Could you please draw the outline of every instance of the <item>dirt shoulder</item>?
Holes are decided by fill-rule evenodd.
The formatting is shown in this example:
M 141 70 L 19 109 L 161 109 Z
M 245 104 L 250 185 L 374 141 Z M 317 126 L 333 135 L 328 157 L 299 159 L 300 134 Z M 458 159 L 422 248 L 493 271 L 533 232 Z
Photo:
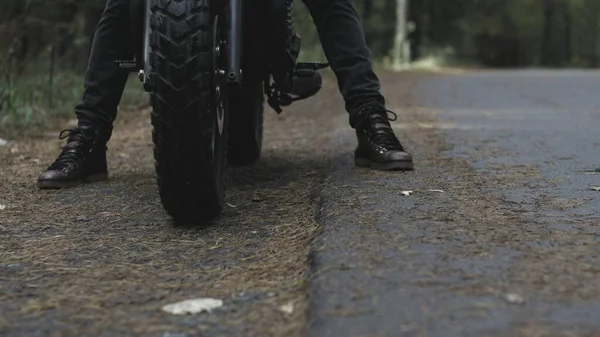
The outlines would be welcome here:
M 3 336 L 83 336 L 87 335 L 192 336 L 204 335 L 219 336 L 297 336 L 305 325 L 307 256 L 310 244 L 320 230 L 315 218 L 316 206 L 315 197 L 331 158 L 328 147 L 333 110 L 341 113 L 342 105 L 334 81 L 329 80 L 321 93 L 311 100 L 297 104 L 279 116 L 269 109 L 267 114 L 264 153 L 259 163 L 247 168 L 229 168 L 227 208 L 220 219 L 201 228 L 180 228 L 172 224 L 159 203 L 154 176 L 150 139 L 149 110 L 121 113 L 109 146 L 110 181 L 56 192 L 39 191 L 34 187 L 37 176 L 57 155 L 62 142 L 55 138 L 58 130 L 47 130 L 42 137 L 17 139 L 0 149 L 0 204 L 7 206 L 0 211 L 0 331 Z M 224 300 L 224 306 L 210 315 L 172 316 L 160 310 L 163 305 L 197 297 L 210 297 Z M 279 309 L 286 304 L 293 312 Z

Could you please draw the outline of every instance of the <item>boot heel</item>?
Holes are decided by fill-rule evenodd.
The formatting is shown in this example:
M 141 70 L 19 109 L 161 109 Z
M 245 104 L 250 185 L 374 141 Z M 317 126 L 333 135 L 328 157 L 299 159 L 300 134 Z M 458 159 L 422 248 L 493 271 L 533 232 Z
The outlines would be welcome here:
M 104 173 L 100 173 L 89 175 L 84 181 L 87 183 L 97 182 L 104 181 L 108 179 L 108 173 L 106 172 Z
M 356 157 L 354 159 L 355 166 L 360 167 L 371 167 L 371 162 L 369 159 Z

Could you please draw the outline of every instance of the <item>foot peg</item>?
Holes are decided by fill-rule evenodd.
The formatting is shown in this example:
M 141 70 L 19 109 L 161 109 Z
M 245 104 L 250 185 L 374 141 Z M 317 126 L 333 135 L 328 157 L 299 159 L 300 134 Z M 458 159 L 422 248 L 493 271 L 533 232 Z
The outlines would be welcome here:
M 317 63 L 301 62 L 296 65 L 295 73 L 292 77 L 292 86 L 289 93 L 280 92 L 270 81 L 265 81 L 265 88 L 268 98 L 268 104 L 278 113 L 282 112 L 281 106 L 290 106 L 294 102 L 300 100 L 305 99 L 314 95 L 322 88 L 322 78 L 319 70 L 324 69 L 330 65 L 327 63 Z

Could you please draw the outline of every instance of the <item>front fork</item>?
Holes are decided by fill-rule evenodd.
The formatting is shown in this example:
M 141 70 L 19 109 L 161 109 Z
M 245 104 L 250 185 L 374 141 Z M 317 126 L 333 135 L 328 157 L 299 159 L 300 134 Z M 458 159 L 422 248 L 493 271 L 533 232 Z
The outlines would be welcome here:
M 226 17 L 227 47 L 228 64 L 227 75 L 227 82 L 230 83 L 240 84 L 242 80 L 241 62 L 242 58 L 242 54 L 243 36 L 242 32 L 243 22 L 243 17 L 242 0 L 228 0 L 228 6 L 226 9 Z
M 138 68 L 140 69 L 138 73 L 139 79 L 143 85 L 144 89 L 148 92 L 150 91 L 149 74 L 151 73 L 149 55 L 150 57 L 150 38 L 151 10 L 149 0 L 141 0 L 143 3 L 143 20 L 141 23 L 137 23 L 137 27 L 142 27 L 142 44 L 141 48 L 135 48 L 139 49 L 136 56 L 136 60 L 141 60 L 141 65 L 138 61 Z M 138 57 L 139 54 L 142 57 Z
M 129 9 L 130 29 L 134 51 L 133 60 L 114 60 L 120 68 L 133 72 L 138 72 L 139 81 L 143 84 L 144 89 L 148 92 L 150 91 L 149 79 L 150 69 L 149 55 L 150 47 L 150 36 L 149 32 L 151 19 L 151 10 L 149 0 L 129 0 Z
M 138 72 L 138 76 L 146 91 L 150 91 L 150 77 L 151 72 L 149 56 L 150 54 L 150 32 L 152 21 L 152 14 L 150 0 L 130 0 L 130 26 L 134 48 L 134 60 L 115 60 L 120 68 L 129 70 L 131 72 Z M 223 27 L 227 33 L 227 55 L 228 59 L 227 70 L 227 82 L 239 84 L 242 80 L 241 62 L 243 37 L 242 28 L 242 0 L 227 0 L 227 7 L 223 8 L 216 8 L 214 14 L 219 13 L 224 13 L 225 23 L 225 27 Z

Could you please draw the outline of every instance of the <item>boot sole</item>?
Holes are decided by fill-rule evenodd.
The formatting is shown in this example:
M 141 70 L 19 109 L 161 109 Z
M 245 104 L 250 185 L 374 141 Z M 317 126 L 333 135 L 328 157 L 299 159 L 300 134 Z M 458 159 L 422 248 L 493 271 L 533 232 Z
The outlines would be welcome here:
M 49 180 L 43 181 L 38 181 L 37 185 L 39 189 L 57 189 L 70 188 L 78 186 L 85 183 L 92 183 L 97 182 L 104 181 L 108 179 L 108 173 L 99 173 L 90 175 L 84 179 L 76 181 L 53 181 Z
M 412 161 L 401 161 L 389 162 L 377 163 L 365 158 L 355 158 L 354 161 L 356 166 L 361 167 L 365 167 L 370 168 L 375 170 L 388 171 L 411 171 L 415 168 Z

